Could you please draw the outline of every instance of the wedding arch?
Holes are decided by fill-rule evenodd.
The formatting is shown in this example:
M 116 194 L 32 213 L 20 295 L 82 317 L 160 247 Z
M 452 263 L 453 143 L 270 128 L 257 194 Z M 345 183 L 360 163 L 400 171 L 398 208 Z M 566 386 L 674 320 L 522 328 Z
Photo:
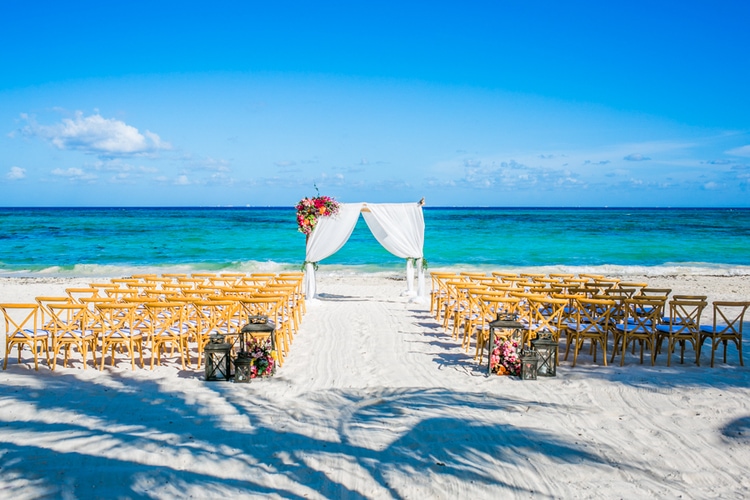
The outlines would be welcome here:
M 315 268 L 319 262 L 337 252 L 348 241 L 361 214 L 376 240 L 387 250 L 398 257 L 406 259 L 407 288 L 406 293 L 419 299 L 423 298 L 425 285 L 424 278 L 423 259 L 424 231 L 425 227 L 421 201 L 416 203 L 385 204 L 357 203 L 341 203 L 337 214 L 327 217 L 321 217 L 310 234 L 306 245 L 305 272 L 305 294 L 308 299 L 316 297 Z M 414 289 L 414 281 L 415 267 L 418 274 L 418 285 L 416 293 Z

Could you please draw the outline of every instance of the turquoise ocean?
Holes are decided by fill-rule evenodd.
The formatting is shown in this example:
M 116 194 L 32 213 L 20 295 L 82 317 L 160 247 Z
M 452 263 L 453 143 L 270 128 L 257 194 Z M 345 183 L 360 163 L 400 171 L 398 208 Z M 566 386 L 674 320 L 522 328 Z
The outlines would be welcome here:
M 606 274 L 750 274 L 750 209 L 542 208 L 479 208 L 425 207 L 425 256 L 431 269 L 453 267 L 487 270 L 537 269 L 548 272 L 598 272 Z M 0 208 L 0 276 L 124 276 L 137 272 L 238 271 L 249 272 L 299 269 L 305 258 L 305 236 L 297 231 L 294 207 L 253 208 Z M 320 263 L 322 273 L 390 272 L 403 270 L 404 262 L 381 248 L 361 218 L 350 240 L 338 253 Z

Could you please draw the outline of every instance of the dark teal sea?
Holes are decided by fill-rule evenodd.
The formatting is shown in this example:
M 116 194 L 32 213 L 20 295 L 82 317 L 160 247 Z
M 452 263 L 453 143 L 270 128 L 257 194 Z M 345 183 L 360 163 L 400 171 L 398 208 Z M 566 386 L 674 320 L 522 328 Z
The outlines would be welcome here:
M 709 274 L 750 274 L 750 209 L 728 209 L 522 208 L 449 208 L 425 207 L 425 256 L 431 268 L 460 267 L 486 269 L 528 269 L 617 272 L 672 272 Z M 296 269 L 304 262 L 305 238 L 296 228 L 294 208 L 0 208 L 0 275 L 114 276 L 147 269 L 164 272 L 203 270 L 238 270 L 242 271 Z M 361 218 L 350 240 L 340 252 L 320 263 L 322 272 L 378 272 L 402 269 L 403 262 L 380 247 Z

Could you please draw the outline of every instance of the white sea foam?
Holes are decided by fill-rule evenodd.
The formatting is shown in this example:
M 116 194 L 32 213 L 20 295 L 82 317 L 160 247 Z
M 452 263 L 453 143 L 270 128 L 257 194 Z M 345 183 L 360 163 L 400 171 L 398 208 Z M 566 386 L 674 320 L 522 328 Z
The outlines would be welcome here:
M 115 277 L 149 273 L 159 274 L 168 273 L 223 272 L 280 272 L 301 269 L 300 263 L 281 263 L 273 261 L 248 261 L 223 264 L 209 264 L 205 263 L 143 266 L 118 265 L 80 264 L 68 267 L 53 266 L 37 270 L 25 269 L 17 270 L 3 269 L 0 265 L 0 276 L 5 277 L 33 276 L 48 277 Z M 658 276 L 681 275 L 714 276 L 743 276 L 750 275 L 750 266 L 718 264 L 695 262 L 669 263 L 656 266 L 599 265 L 595 266 L 514 266 L 458 264 L 447 266 L 431 266 L 428 270 L 451 271 L 481 271 L 489 273 L 495 271 L 554 273 L 581 273 L 600 274 L 608 276 Z M 405 273 L 406 265 L 401 263 L 386 266 L 374 264 L 360 265 L 321 264 L 317 273 L 331 276 L 349 276 L 361 274 L 391 276 L 399 276 Z

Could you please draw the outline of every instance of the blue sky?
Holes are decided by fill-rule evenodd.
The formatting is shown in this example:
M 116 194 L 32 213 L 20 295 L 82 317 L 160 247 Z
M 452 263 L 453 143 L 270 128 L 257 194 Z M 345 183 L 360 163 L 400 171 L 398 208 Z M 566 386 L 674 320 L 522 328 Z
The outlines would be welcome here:
M 398 202 L 425 199 L 431 206 L 750 206 L 750 2 L 548 2 L 544 1 L 450 2 L 140 2 L 53 2 L 0 0 L 0 206 L 136 206 L 293 205 L 302 197 L 325 193 L 342 201 Z

